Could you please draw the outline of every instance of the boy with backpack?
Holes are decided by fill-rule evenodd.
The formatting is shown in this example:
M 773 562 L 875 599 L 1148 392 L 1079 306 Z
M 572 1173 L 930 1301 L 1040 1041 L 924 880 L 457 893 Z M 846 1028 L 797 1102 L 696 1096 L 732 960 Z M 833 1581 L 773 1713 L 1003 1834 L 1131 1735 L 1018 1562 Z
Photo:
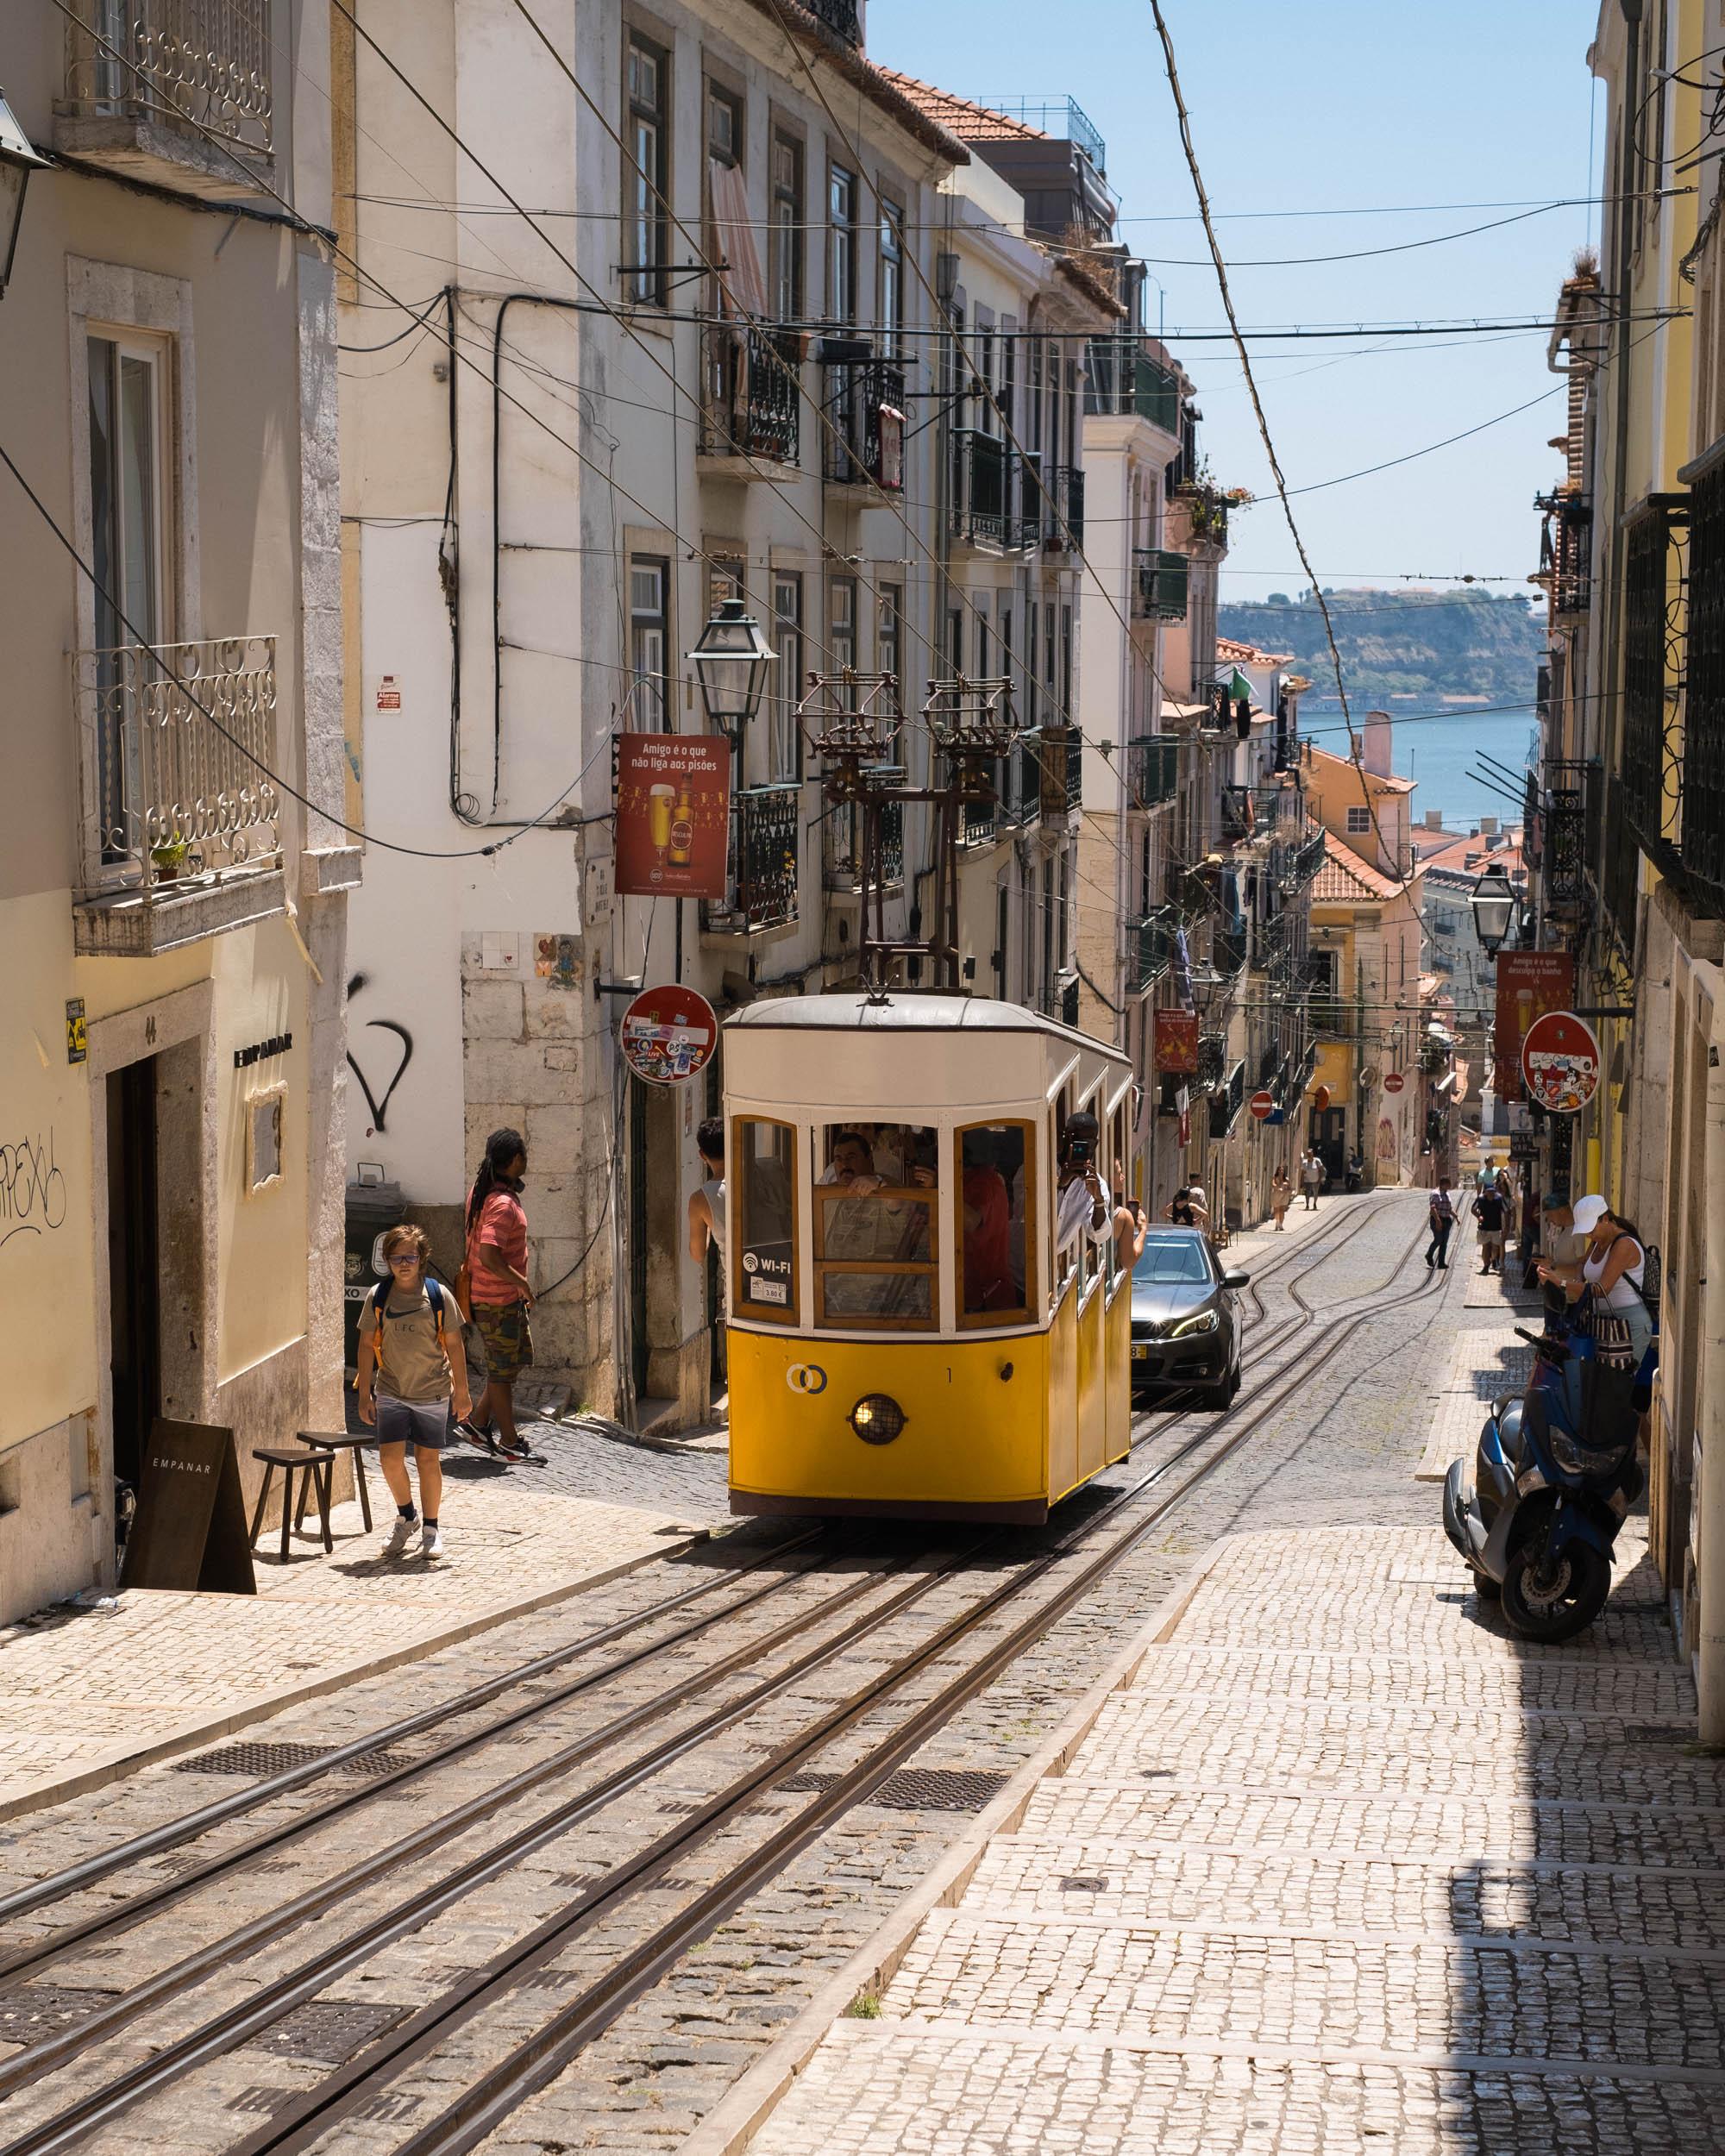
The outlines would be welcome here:
M 391 1276 L 366 1298 L 360 1321 L 356 1388 L 361 1420 L 378 1431 L 380 1468 L 399 1513 L 382 1547 L 385 1557 L 403 1555 L 419 1525 L 406 1465 L 406 1446 L 412 1444 L 423 1512 L 422 1555 L 435 1561 L 445 1553 L 438 1520 L 442 1484 L 441 1452 L 451 1440 L 454 1415 L 469 1416 L 472 1407 L 459 1312 L 451 1292 L 424 1276 L 430 1239 L 418 1226 L 403 1225 L 389 1230 L 382 1243 Z

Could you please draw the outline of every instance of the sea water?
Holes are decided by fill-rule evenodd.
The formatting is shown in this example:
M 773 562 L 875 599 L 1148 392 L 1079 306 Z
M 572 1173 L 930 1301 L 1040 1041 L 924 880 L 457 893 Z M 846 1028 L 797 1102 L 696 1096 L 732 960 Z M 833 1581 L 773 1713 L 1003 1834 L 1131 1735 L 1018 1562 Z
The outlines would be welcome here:
M 1495 817 L 1501 824 L 1519 824 L 1523 818 L 1520 775 L 1537 752 L 1537 732 L 1531 712 L 1471 712 L 1464 707 L 1429 717 L 1430 706 L 1422 703 L 1403 720 L 1393 718 L 1392 768 L 1397 775 L 1414 780 L 1417 789 L 1411 800 L 1413 821 L 1422 824 L 1431 811 L 1440 811 L 1445 828 L 1464 832 L 1477 827 L 1481 816 Z M 1302 735 L 1332 753 L 1346 754 L 1346 745 L 1335 699 L 1316 699 L 1308 695 L 1301 699 L 1300 721 Z M 1481 758 L 1488 757 L 1516 775 L 1513 780 L 1494 772 Z M 1364 714 L 1355 707 L 1355 725 L 1360 726 Z

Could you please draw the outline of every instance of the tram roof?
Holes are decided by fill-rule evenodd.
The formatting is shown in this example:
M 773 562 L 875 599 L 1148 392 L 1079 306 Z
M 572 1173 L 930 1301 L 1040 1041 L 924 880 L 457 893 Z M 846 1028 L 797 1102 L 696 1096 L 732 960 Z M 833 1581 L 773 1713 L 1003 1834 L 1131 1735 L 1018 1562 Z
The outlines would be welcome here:
M 1019 1006 L 996 1000 L 945 993 L 889 992 L 881 1000 L 859 990 L 767 999 L 748 1006 L 726 1019 L 726 1028 L 838 1031 L 1022 1033 L 1041 1035 L 1067 1042 L 1129 1069 L 1129 1059 L 1113 1044 Z

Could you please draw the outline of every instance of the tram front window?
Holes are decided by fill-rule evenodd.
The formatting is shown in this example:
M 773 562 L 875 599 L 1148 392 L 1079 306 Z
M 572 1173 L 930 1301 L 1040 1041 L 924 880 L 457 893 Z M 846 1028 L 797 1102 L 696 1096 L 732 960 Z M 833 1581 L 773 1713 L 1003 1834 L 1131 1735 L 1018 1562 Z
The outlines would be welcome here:
M 970 1329 L 1027 1322 L 1033 1303 L 1034 1131 L 1029 1122 L 1012 1121 L 971 1126 L 957 1133 L 960 1174 L 959 1265 L 961 1324 Z
M 938 1156 L 934 1132 L 919 1126 L 862 1123 L 828 1126 L 817 1151 L 825 1158 L 814 1189 L 818 1322 L 829 1326 L 927 1329 L 938 1323 L 936 1204 L 938 1200 Z

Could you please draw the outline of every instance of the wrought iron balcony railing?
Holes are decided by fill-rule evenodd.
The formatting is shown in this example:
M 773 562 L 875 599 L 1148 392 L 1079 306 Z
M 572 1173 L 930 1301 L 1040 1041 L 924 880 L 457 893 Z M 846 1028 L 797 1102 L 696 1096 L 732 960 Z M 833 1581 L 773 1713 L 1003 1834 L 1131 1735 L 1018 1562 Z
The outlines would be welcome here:
M 1243 971 L 1247 962 L 1249 936 L 1245 924 L 1242 923 L 1237 928 L 1228 928 L 1219 924 L 1213 933 L 1211 951 L 1212 962 L 1216 972 L 1225 979 L 1234 977 Z
M 1134 940 L 1129 947 L 1134 963 L 1132 983 L 1138 992 L 1148 991 L 1167 973 L 1175 955 L 1176 937 L 1182 923 L 1171 908 L 1161 908 L 1127 925 Z
M 1187 556 L 1164 549 L 1134 549 L 1131 613 L 1135 619 L 1183 620 L 1187 614 L 1190 564 Z
M 1086 413 L 1120 417 L 1138 416 L 1177 439 L 1180 429 L 1180 394 L 1177 377 L 1128 337 L 1101 337 L 1090 340 L 1085 401 Z
M 1230 503 L 1226 494 L 1214 486 L 1196 481 L 1188 481 L 1177 490 L 1187 506 L 1189 530 L 1194 542 L 1226 549 Z
M 702 329 L 703 386 L 699 449 L 706 455 L 757 458 L 784 465 L 795 465 L 799 455 L 802 340 L 800 333 L 764 329 L 751 324 L 712 323 Z
M 1601 794 L 1599 766 L 1594 762 L 1550 761 L 1544 767 L 1545 790 L 1540 812 L 1540 866 L 1545 907 L 1549 914 L 1566 918 L 1575 915 L 1585 904 L 1588 874 L 1598 858 Z
M 1034 739 L 1038 775 L 1038 798 L 1040 812 L 1044 818 L 1062 818 L 1082 804 L 1082 738 L 1078 728 L 1065 725 L 1044 727 Z
M 801 831 L 799 785 L 790 782 L 742 789 L 732 798 L 727 881 L 730 896 L 724 901 L 707 901 L 704 908 L 703 925 L 710 933 L 742 934 L 794 924 L 799 917 L 799 874 Z
M 1003 552 L 1026 551 L 1037 544 L 1041 523 L 1035 509 L 1036 486 L 1018 454 L 1002 440 L 974 428 L 953 431 L 950 517 L 954 535 L 973 544 Z
M 872 485 L 888 493 L 903 492 L 905 374 L 897 364 L 853 353 L 835 353 L 831 347 L 837 340 L 830 340 L 822 355 L 825 373 L 824 409 L 832 431 L 823 430 L 825 479 L 831 484 Z
M 1068 552 L 1084 544 L 1085 474 L 1081 467 L 1064 466 L 1042 468 L 1044 492 L 1036 494 L 1034 501 L 1026 499 L 1026 512 L 1038 515 L 1043 524 L 1043 547 L 1050 553 Z
M 1129 805 L 1145 810 L 1176 799 L 1179 789 L 1178 736 L 1157 735 L 1135 737 L 1127 743 L 1127 786 Z
M 1226 1138 L 1245 1104 L 1245 1065 L 1242 1059 L 1235 1062 L 1226 1075 L 1225 1081 L 1212 1094 L 1210 1100 L 1210 1135 L 1213 1139 Z
M 958 833 L 960 843 L 967 848 L 991 844 L 999 833 L 1000 825 L 1000 812 L 998 801 L 966 798 L 962 804 Z
M 1062 1022 L 1070 1028 L 1077 1028 L 1080 1018 L 1080 984 L 1076 978 L 1064 984 L 1061 993 L 1060 1014 Z
M 836 893 L 861 891 L 864 878 L 864 812 L 859 800 L 831 805 L 825 818 L 824 879 L 827 889 Z M 883 886 L 891 887 L 903 881 L 903 802 L 883 800 L 878 804 L 879 873 Z M 870 779 L 882 787 L 903 786 L 906 775 L 901 767 L 874 766 Z
M 77 120 L 121 119 L 147 121 L 200 138 L 207 133 L 257 156 L 271 154 L 273 145 L 269 0 L 74 0 L 75 19 L 69 29 L 65 112 Z
M 184 895 L 193 885 L 282 864 L 279 796 L 267 770 L 277 766 L 275 639 L 257 636 L 160 647 L 161 659 L 190 693 L 184 695 L 147 646 L 78 651 L 73 658 L 79 754 L 81 822 L 80 896 L 89 899 L 129 891 L 148 901 Z
M 1278 885 L 1283 898 L 1292 897 L 1313 881 L 1322 866 L 1326 855 L 1325 832 L 1320 827 L 1283 855 L 1278 878 Z
M 849 44 L 858 47 L 862 41 L 862 28 L 856 0 L 803 0 L 803 3 L 816 18 Z
M 1590 609 L 1591 504 L 1583 497 L 1564 494 L 1538 497 L 1534 505 L 1544 512 L 1540 546 L 1540 575 L 1548 580 L 1554 615 L 1559 617 L 1579 618 Z

